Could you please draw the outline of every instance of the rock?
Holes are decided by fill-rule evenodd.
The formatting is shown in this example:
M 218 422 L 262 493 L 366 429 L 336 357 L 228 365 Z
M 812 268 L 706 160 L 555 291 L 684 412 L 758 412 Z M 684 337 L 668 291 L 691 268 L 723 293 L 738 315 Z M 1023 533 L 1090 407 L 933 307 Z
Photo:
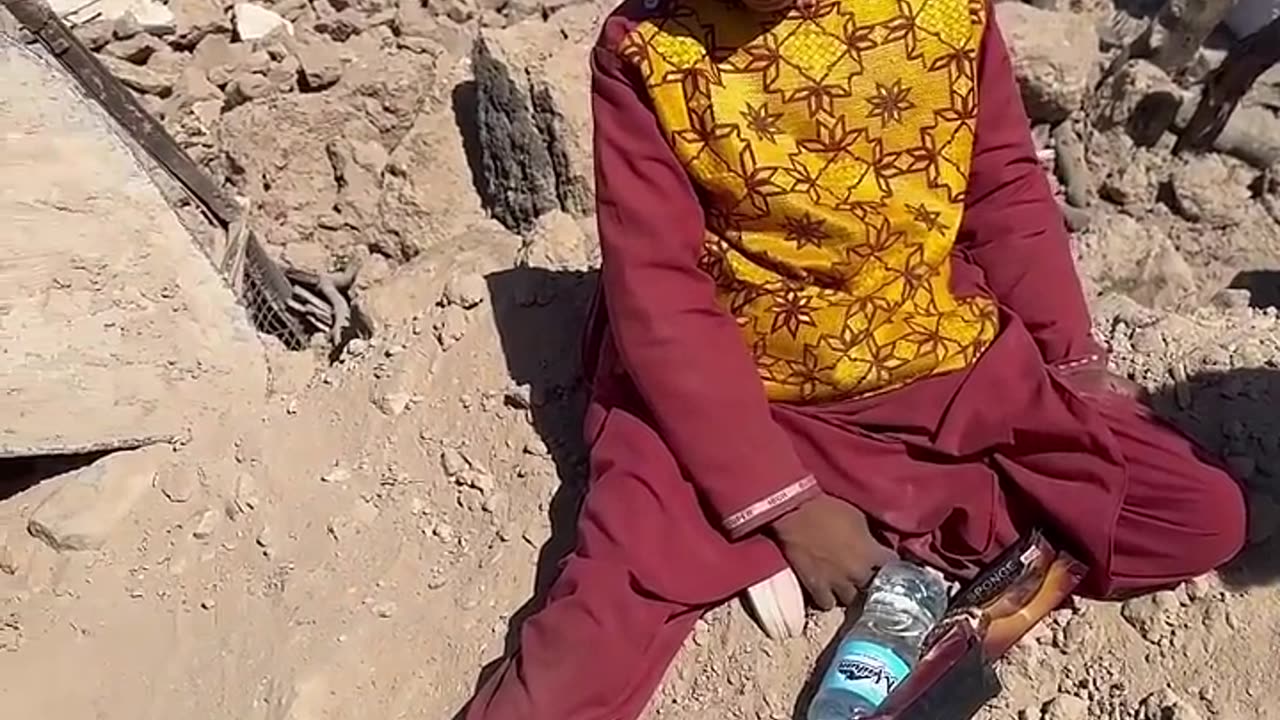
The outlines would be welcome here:
M 293 24 L 275 12 L 253 3 L 240 2 L 235 4 L 234 9 L 236 35 L 242 41 L 261 40 L 279 29 L 292 36 L 294 32 Z
M 392 22 L 392 28 L 397 37 L 399 46 L 414 52 L 440 54 L 451 56 L 466 55 L 474 40 L 472 31 L 467 26 L 448 20 L 437 19 L 420 0 L 399 0 L 395 17 Z
M 447 448 L 441 452 L 441 465 L 447 477 L 451 478 L 455 478 L 471 467 L 470 463 L 462 453 L 457 450 L 451 448 Z
M 113 23 L 112 29 L 113 37 L 118 40 L 127 40 L 144 33 L 144 29 L 132 13 L 126 13 L 116 19 Z
M 1136 161 L 1121 164 L 1109 175 L 1104 180 L 1099 189 L 1101 196 L 1115 203 L 1143 213 L 1156 199 L 1160 183 L 1158 178 L 1144 162 Z
M 56 480 L 58 487 L 33 513 L 28 524 L 28 531 L 57 551 L 91 550 L 102 547 L 115 527 L 126 518 L 136 503 L 153 483 L 157 469 L 171 453 L 169 446 L 153 446 L 136 450 L 112 453 L 87 466 Z
M 1102 103 L 1099 115 L 1103 122 L 1122 127 L 1139 147 L 1153 147 L 1166 132 L 1173 128 L 1178 112 L 1187 101 L 1185 92 L 1163 71 L 1147 60 L 1139 59 L 1127 62 L 1106 82 L 1099 93 Z
M 193 538 L 200 540 L 205 540 L 212 536 L 216 530 L 219 518 L 219 513 L 212 509 L 206 509 L 193 516 L 190 524 L 192 528 L 191 534 Z
M 331 40 L 322 36 L 310 36 L 293 43 L 291 49 L 300 63 L 300 89 L 309 92 L 319 91 L 336 84 L 342 76 L 343 66 L 337 45 Z
M 392 391 L 379 395 L 375 400 L 375 404 L 382 413 L 393 417 L 402 415 L 408 408 L 413 398 L 412 393 L 404 391 Z
M 521 410 L 531 410 L 534 405 L 532 389 L 530 385 L 526 384 L 520 384 L 503 392 L 503 400 L 505 405 L 514 409 Z
M 225 102 L 224 111 L 229 110 L 255 99 L 265 97 L 271 93 L 273 89 L 271 82 L 264 76 L 253 73 L 243 73 L 234 77 L 227 85 L 225 91 Z
M 599 267 L 598 245 L 582 230 L 582 222 L 562 210 L 554 210 L 539 218 L 532 230 L 527 234 L 517 257 L 517 265 L 544 268 L 557 271 L 587 271 Z
M 364 32 L 369 26 L 368 20 L 364 15 L 354 8 L 346 8 L 337 14 L 317 21 L 314 27 L 316 32 L 326 35 L 334 41 L 344 43 L 352 37 Z
M 78 39 L 91 51 L 100 51 L 114 39 L 114 23 L 103 19 L 96 19 L 76 27 L 74 31 Z
M 1161 308 L 1174 306 L 1195 294 L 1198 289 L 1194 271 L 1182 255 L 1168 238 L 1162 238 L 1144 264 L 1139 279 L 1139 284 L 1132 292 L 1133 297 L 1148 306 Z
M 512 231 L 527 232 L 542 214 L 557 209 L 577 215 L 586 213 L 591 201 L 590 174 L 590 110 L 580 89 L 588 84 L 586 59 L 591 43 L 590 33 L 566 42 L 566 38 L 546 23 L 529 23 L 482 34 L 472 49 L 472 66 L 475 79 L 475 123 L 480 159 L 478 190 L 491 215 Z
M 119 32 L 125 28 L 134 28 L 134 34 L 141 32 L 163 37 L 173 34 L 176 29 L 176 17 L 173 11 L 165 5 L 151 0 L 135 0 L 126 6 L 124 12 L 112 19 L 119 21 L 116 26 L 117 39 L 127 39 Z
M 1056 697 L 1049 701 L 1042 710 L 1042 720 L 1089 720 L 1089 703 L 1079 697 L 1064 694 Z
M 1252 196 L 1249 186 L 1253 179 L 1250 172 L 1236 163 L 1214 154 L 1204 154 L 1188 157 L 1176 167 L 1172 175 L 1171 183 L 1176 201 L 1175 210 L 1185 218 L 1193 222 L 1203 222 L 1220 227 L 1233 227 L 1244 221 Z
M 456 24 L 464 24 L 470 22 L 480 15 L 481 9 L 474 0 L 444 0 L 440 2 L 429 2 L 430 9 L 437 14 L 446 18 Z
M 261 505 L 261 500 L 258 493 L 258 486 L 256 478 L 248 473 L 241 473 L 236 479 L 232 497 L 228 504 L 228 515 L 234 519 L 239 516 L 253 511 Z
M 161 41 L 150 35 L 137 35 L 129 39 L 109 44 L 103 51 L 104 54 L 138 65 L 144 65 L 164 45 Z
M 16 575 L 21 568 L 16 555 L 9 543 L 7 538 L 0 536 L 0 573 L 12 576 Z
M 169 74 L 146 67 L 136 65 L 120 59 L 108 56 L 99 56 L 104 66 L 127 87 L 145 95 L 152 95 L 162 97 L 168 96 L 172 91 L 177 78 L 176 74 Z
M 378 143 L 342 137 L 333 139 L 324 147 L 337 185 L 338 197 L 332 206 L 341 217 L 342 222 L 352 227 L 362 227 L 377 226 L 380 216 L 380 201 L 382 193 L 382 174 L 387 162 L 386 150 Z
M 351 472 L 346 468 L 339 466 L 335 466 L 325 473 L 320 478 L 322 482 L 340 484 L 345 483 L 351 479 Z
M 1181 606 L 1174 594 L 1168 590 L 1125 601 L 1121 608 L 1121 616 L 1146 640 L 1156 645 L 1165 639 L 1176 620 L 1176 613 Z
M 435 325 L 435 334 L 442 350 L 448 350 L 465 336 L 469 322 L 466 311 L 459 306 L 451 305 L 443 310 L 441 318 Z
M 292 242 L 286 245 L 282 253 L 281 259 L 288 267 L 314 273 L 326 273 L 332 270 L 329 250 L 319 243 L 312 241 L 305 242 Z
M 375 616 L 385 619 L 393 617 L 397 610 L 397 606 L 395 602 L 389 601 L 374 605 L 371 610 Z
M 482 304 L 488 296 L 488 287 L 484 279 L 480 274 L 472 272 L 463 272 L 452 274 L 446 282 L 443 293 L 443 302 L 447 305 L 454 305 L 467 309 L 472 309 Z
M 185 503 L 192 498 L 199 483 L 193 473 L 184 470 L 178 467 L 171 466 L 163 471 L 157 473 L 154 484 L 170 502 L 179 503 Z
M 1028 115 L 1035 121 L 1055 123 L 1062 121 L 1081 107 L 1097 78 L 1099 50 L 1098 35 L 1091 20 L 1084 16 L 1068 12 L 1061 13 L 1043 10 L 1025 4 L 1005 2 L 994 5 L 998 21 L 1007 43 Z
M 231 23 L 219 3 L 214 0 L 171 0 L 175 18 L 175 31 L 169 42 L 175 48 L 183 50 L 192 50 L 207 37 L 214 34 L 229 34 L 232 29 Z
M 1163 689 L 1148 696 L 1141 701 L 1134 716 L 1135 720 L 1202 720 L 1201 714 L 1195 709 L 1169 689 Z
M 266 74 L 266 78 L 273 91 L 283 93 L 292 92 L 299 87 L 301 63 L 296 57 L 290 55 L 271 63 Z

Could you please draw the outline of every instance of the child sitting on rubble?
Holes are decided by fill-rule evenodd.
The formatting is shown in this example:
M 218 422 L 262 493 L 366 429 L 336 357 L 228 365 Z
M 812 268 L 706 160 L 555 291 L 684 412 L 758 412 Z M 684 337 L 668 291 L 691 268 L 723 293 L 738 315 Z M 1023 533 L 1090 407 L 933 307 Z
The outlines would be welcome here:
M 1025 532 L 1039 526 L 1088 565 L 1083 594 L 1114 599 L 1170 586 L 1225 563 L 1243 546 L 1245 509 L 1241 490 L 1222 468 L 1142 405 L 1130 385 L 1108 373 L 1105 351 L 1096 343 L 1061 215 L 1037 159 L 1006 49 L 988 4 L 975 0 L 634 0 L 609 16 L 592 54 L 598 215 L 603 257 L 600 298 L 588 331 L 590 483 L 579 522 L 579 540 L 540 612 L 521 627 L 518 650 L 485 683 L 465 714 L 469 720 L 632 720 L 640 715 L 694 623 L 708 610 L 747 591 L 766 627 L 780 635 L 797 626 L 778 592 L 796 578 L 819 609 L 849 604 L 885 559 L 901 552 L 958 578 L 969 577 Z

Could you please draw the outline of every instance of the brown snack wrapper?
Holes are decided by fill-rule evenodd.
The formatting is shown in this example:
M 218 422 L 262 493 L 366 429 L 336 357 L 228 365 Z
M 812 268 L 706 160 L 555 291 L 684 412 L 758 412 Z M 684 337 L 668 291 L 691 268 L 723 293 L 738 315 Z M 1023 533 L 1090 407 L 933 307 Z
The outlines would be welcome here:
M 1034 532 L 1003 552 L 1000 557 L 957 594 L 945 615 L 926 640 L 924 653 L 910 675 L 891 693 L 873 720 L 966 720 L 1002 689 L 991 664 L 1065 600 L 1082 580 L 1087 569 L 1068 553 L 1057 551 L 1040 532 Z

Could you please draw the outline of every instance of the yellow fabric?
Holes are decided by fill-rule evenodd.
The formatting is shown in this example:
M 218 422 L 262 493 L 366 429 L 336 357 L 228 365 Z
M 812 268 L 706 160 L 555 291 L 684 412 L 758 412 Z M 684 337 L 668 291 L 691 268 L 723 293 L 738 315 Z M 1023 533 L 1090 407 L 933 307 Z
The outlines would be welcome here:
M 995 305 L 985 297 L 957 299 L 949 289 L 950 255 L 960 221 L 973 144 L 976 55 L 985 20 L 983 0 L 819 0 L 781 15 L 758 15 L 728 0 L 679 0 L 643 22 L 625 38 L 619 53 L 643 75 L 659 122 L 672 147 L 707 200 L 708 236 L 703 265 L 717 281 L 722 301 L 739 321 L 771 399 L 792 402 L 824 401 L 866 395 L 970 364 L 997 334 Z

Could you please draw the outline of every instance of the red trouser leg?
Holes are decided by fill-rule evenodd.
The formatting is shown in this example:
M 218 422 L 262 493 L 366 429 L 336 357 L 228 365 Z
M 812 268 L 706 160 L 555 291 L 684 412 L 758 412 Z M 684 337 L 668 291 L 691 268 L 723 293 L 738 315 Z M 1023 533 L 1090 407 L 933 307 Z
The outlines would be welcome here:
M 522 625 L 518 650 L 486 683 L 467 709 L 466 720 L 631 720 L 640 716 L 698 617 L 707 610 L 785 566 L 777 547 L 763 537 L 730 544 L 703 514 L 695 492 L 657 434 L 635 415 L 615 409 L 598 426 L 591 452 L 591 483 L 578 523 L 578 544 L 552 589 L 545 607 Z
M 626 569 L 573 557 L 554 587 L 548 605 L 521 627 L 519 653 L 505 661 L 497 673 L 489 679 L 468 708 L 465 720 L 613 720 L 639 717 L 701 612 L 637 593 Z
M 1110 596 L 1122 597 L 1172 586 L 1210 571 L 1233 559 L 1245 542 L 1246 514 L 1243 490 L 1233 478 L 1185 436 L 1154 417 L 1147 410 L 1132 403 L 1111 400 L 1099 407 L 1120 447 L 1129 471 L 1127 487 L 1116 529 L 1111 570 L 1112 586 Z

